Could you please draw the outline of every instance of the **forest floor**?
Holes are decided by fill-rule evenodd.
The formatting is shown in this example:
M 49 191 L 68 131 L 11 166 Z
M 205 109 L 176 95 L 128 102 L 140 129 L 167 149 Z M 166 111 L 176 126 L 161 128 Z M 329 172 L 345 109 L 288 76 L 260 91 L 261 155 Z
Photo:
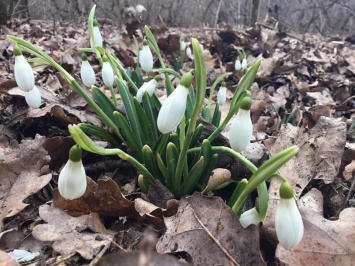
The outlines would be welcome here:
M 279 171 L 294 186 L 305 227 L 304 236 L 300 244 L 290 250 L 285 250 L 278 244 L 274 228 L 279 182 L 277 178 L 268 182 L 270 203 L 264 223 L 243 229 L 225 202 L 230 198 L 233 187 L 228 187 L 210 196 L 197 193 L 179 200 L 166 197 L 164 188 L 158 185 L 147 195 L 142 193 L 137 185 L 137 174 L 129 164 L 115 157 L 84 153 L 83 160 L 89 182 L 87 191 L 81 199 L 66 202 L 58 193 L 57 184 L 59 172 L 68 158 L 68 152 L 73 143 L 68 131 L 68 124 L 86 123 L 103 126 L 100 120 L 87 104 L 53 68 L 45 66 L 34 67 L 36 83 L 41 92 L 43 105 L 37 110 L 27 107 L 23 92 L 17 87 L 13 73 L 14 65 L 13 46 L 5 35 L 15 35 L 36 44 L 58 62 L 80 82 L 80 48 L 90 46 L 86 23 L 13 20 L 0 28 L 0 205 L 0 265 L 137 265 L 185 265 L 189 263 L 196 265 L 280 265 L 355 265 L 355 143 L 355 44 L 348 40 L 331 40 L 312 35 L 292 36 L 262 26 L 238 32 L 229 27 L 217 29 L 205 28 L 201 29 L 167 28 L 161 21 L 151 27 L 168 66 L 173 68 L 180 53 L 179 36 L 184 33 L 186 42 L 190 42 L 192 37 L 197 38 L 203 46 L 209 87 L 224 72 L 234 72 L 225 80 L 228 90 L 227 109 L 242 73 L 233 69 L 239 49 L 244 49 L 249 63 L 259 56 L 264 58 L 251 92 L 252 102 L 251 114 L 255 138 L 243 154 L 259 167 L 269 157 L 287 147 L 297 144 L 300 148 L 298 155 Z M 136 33 L 138 41 L 142 42 L 143 32 L 129 26 L 127 35 L 110 25 L 100 25 L 106 43 L 112 47 L 124 66 L 136 68 L 137 48 L 131 37 L 132 32 Z M 252 175 L 237 160 L 225 165 L 235 181 Z M 8 254 L 15 250 L 25 250 L 31 253 L 28 261 L 15 262 Z M 97 81 L 105 93 L 98 61 L 90 56 L 90 60 L 97 74 Z M 180 71 L 184 73 L 193 67 L 193 55 L 186 58 Z M 249 205 L 256 200 L 254 195 L 249 200 Z M 157 95 L 162 97 L 164 90 L 158 90 Z

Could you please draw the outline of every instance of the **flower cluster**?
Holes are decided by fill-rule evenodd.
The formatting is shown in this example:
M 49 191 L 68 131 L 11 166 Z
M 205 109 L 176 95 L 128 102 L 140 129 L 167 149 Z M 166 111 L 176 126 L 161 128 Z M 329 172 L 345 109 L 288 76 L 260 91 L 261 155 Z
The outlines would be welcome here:
M 14 47 L 15 65 L 14 70 L 15 80 L 18 86 L 21 90 L 25 92 L 25 99 L 28 105 L 33 108 L 39 108 L 41 104 L 41 95 L 39 89 L 35 85 L 35 81 L 33 72 L 31 67 L 27 61 L 24 57 L 20 48 L 16 44 Z

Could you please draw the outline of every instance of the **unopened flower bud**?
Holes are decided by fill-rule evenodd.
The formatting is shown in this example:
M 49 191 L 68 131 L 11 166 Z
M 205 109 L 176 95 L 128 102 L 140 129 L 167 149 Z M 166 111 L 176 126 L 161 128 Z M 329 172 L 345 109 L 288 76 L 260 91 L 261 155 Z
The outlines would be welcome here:
M 147 42 L 146 38 L 143 42 L 143 46 L 142 48 L 139 52 L 139 62 L 141 67 L 146 73 L 150 73 L 152 71 L 153 67 L 153 56 L 148 44 L 148 40 Z
M 24 91 L 27 92 L 31 91 L 34 88 L 35 84 L 34 75 L 31 67 L 27 61 L 22 54 L 22 52 L 16 44 L 14 48 L 15 59 L 15 63 L 14 70 L 15 80 L 19 88 Z
M 81 78 L 85 86 L 90 87 L 95 84 L 96 80 L 95 75 L 95 73 L 92 67 L 88 61 L 85 53 L 83 53 L 82 56 L 82 63 L 80 71 Z

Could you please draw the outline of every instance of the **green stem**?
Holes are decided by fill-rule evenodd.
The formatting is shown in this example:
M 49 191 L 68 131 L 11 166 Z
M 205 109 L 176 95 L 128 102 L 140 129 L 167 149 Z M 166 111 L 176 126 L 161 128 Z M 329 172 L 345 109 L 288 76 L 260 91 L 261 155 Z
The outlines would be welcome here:
M 109 87 L 111 94 L 114 106 L 117 107 L 118 105 L 115 93 L 113 87 L 114 86 L 109 86 Z

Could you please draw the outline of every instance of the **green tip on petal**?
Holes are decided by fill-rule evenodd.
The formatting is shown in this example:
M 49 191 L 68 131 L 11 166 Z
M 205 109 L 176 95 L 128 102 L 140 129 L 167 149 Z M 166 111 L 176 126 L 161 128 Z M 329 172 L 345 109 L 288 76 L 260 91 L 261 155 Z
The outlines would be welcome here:
M 69 154 L 69 159 L 74 162 L 77 162 L 81 160 L 82 158 L 82 150 L 79 145 L 75 145 L 70 149 Z
M 250 110 L 252 103 L 251 98 L 247 96 L 245 97 L 241 100 L 241 103 L 240 108 L 244 110 Z
M 148 44 L 148 42 L 146 38 L 144 38 L 143 42 L 143 46 L 149 45 Z
M 192 77 L 193 79 L 192 72 L 193 71 L 188 71 L 190 72 L 185 73 L 180 80 L 179 84 L 185 87 L 185 88 L 189 88 L 191 86 L 192 82 Z
M 223 81 L 221 85 L 222 87 L 226 87 L 226 83 Z
M 160 76 L 161 75 L 156 75 L 154 78 L 154 80 L 158 81 L 157 82 L 161 80 L 162 80 Z
M 95 18 L 93 21 L 93 25 L 94 27 L 99 25 L 97 20 Z
M 280 197 L 283 199 L 290 199 L 294 197 L 294 192 L 292 187 L 290 183 L 288 182 L 283 182 L 280 187 L 279 191 L 280 193 Z
M 106 55 L 105 55 L 102 57 L 103 61 L 104 62 L 108 62 L 108 59 Z
M 19 56 L 22 55 L 22 52 L 18 45 L 15 45 L 13 49 L 13 51 L 15 56 Z
M 82 53 L 81 57 L 82 61 L 87 61 L 87 55 L 84 53 Z

